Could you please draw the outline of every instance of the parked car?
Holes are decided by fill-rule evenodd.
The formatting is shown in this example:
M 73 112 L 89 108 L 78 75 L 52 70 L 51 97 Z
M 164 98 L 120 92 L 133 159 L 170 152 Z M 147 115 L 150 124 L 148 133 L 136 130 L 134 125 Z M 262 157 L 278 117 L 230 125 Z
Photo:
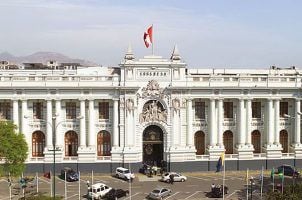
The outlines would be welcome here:
M 77 172 L 76 172 L 72 169 L 68 167 L 66 167 L 62 170 L 61 171 L 61 178 L 65 180 L 65 171 L 66 173 L 66 181 L 70 182 L 74 181 L 78 181 L 79 177 Z
M 149 199 L 162 199 L 170 195 L 172 192 L 171 190 L 167 188 L 164 188 L 160 187 L 162 188 L 157 188 L 150 192 L 148 196 Z
M 100 199 L 104 197 L 112 188 L 103 183 L 97 183 L 88 188 L 88 195 L 89 199 Z
M 163 173 L 161 180 L 161 181 L 166 182 L 170 182 L 170 175 L 173 174 L 174 176 L 174 182 L 183 182 L 187 180 L 187 177 L 183 175 L 179 174 L 181 173 L 172 172 L 168 172 L 164 174 Z
M 129 171 L 131 170 L 122 167 L 118 167 L 117 169 L 116 167 L 116 171 L 115 173 L 116 177 L 126 180 L 128 180 L 132 181 L 135 177 L 135 175 L 134 174 Z
M 276 173 L 283 173 L 283 167 L 284 169 L 284 175 L 287 176 L 299 177 L 300 176 L 300 172 L 296 170 L 293 166 L 287 165 L 282 165 L 278 167 Z
M 111 189 L 108 193 L 105 194 L 103 198 L 109 200 L 116 200 L 114 199 L 119 198 L 127 196 L 129 194 L 129 190 L 117 189 L 113 189 L 115 188 Z

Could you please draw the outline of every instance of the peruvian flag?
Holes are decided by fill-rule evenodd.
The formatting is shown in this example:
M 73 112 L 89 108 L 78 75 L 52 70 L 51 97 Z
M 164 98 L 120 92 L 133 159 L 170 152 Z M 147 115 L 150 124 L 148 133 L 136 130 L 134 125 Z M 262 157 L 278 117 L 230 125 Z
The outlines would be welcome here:
M 151 26 L 147 29 L 148 30 L 144 32 L 144 37 L 143 37 L 146 48 L 148 48 L 152 43 L 152 39 L 153 25 Z

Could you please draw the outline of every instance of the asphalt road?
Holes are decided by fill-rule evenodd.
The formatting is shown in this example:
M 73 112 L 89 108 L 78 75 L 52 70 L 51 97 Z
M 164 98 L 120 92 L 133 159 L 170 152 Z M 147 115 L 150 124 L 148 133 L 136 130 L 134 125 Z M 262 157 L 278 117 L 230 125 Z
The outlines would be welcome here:
M 208 193 L 210 190 L 212 183 L 217 184 L 222 184 L 222 173 L 204 172 L 199 173 L 184 173 L 188 179 L 186 182 L 177 182 L 172 185 L 158 181 L 161 176 L 154 176 L 151 178 L 141 174 L 136 174 L 136 178 L 131 184 L 125 181 L 115 178 L 108 174 L 96 175 L 93 178 L 93 183 L 102 182 L 113 188 L 120 188 L 130 190 L 130 194 L 126 197 L 120 199 L 124 200 L 141 200 L 145 199 L 151 190 L 157 187 L 164 187 L 172 189 L 172 194 L 164 199 L 173 200 L 181 200 L 186 199 L 190 200 L 201 199 L 209 199 Z M 245 172 L 239 172 L 226 172 L 225 183 L 229 188 L 229 192 L 225 195 L 225 199 L 247 199 L 247 194 L 245 176 L 246 176 Z M 81 199 L 86 199 L 85 196 L 87 192 L 86 180 L 92 181 L 90 174 L 81 175 L 80 186 L 80 199 L 79 196 L 79 182 L 66 183 L 66 192 L 67 196 L 66 199 L 74 200 Z M 51 194 L 51 183 L 49 179 L 39 176 L 38 187 L 39 192 Z M 253 199 L 260 199 L 260 189 L 259 172 L 254 171 L 249 173 L 249 176 L 255 176 L 255 184 L 253 187 Z M 0 181 L 0 200 L 9 200 L 9 189 L 7 179 L 3 178 Z M 65 181 L 56 176 L 56 195 L 65 196 Z M 17 190 L 20 186 L 17 179 L 15 179 L 12 186 L 12 199 L 17 199 L 22 196 L 22 190 Z M 268 189 L 272 189 L 273 185 L 272 185 L 269 172 L 266 172 L 264 178 L 264 194 Z M 31 182 L 25 190 L 25 196 L 37 190 L 36 185 Z M 285 184 L 292 184 L 292 178 L 290 177 L 285 177 Z M 281 183 L 281 179 L 276 174 L 275 183 Z M 249 199 L 251 199 L 251 192 L 249 189 Z

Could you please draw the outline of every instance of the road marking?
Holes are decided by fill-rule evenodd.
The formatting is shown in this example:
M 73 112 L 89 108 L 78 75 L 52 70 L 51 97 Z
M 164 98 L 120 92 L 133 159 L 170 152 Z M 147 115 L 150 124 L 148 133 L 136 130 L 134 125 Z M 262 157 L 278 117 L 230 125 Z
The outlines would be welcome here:
M 188 176 L 189 178 L 193 178 L 201 180 L 209 181 L 209 179 L 202 178 L 200 177 Z
M 79 195 L 77 194 L 75 194 L 71 196 L 66 198 L 67 199 L 68 199 Z
M 181 192 L 177 192 L 171 195 L 166 198 L 167 199 L 171 198 L 171 197 L 176 195 L 177 194 Z
M 237 192 L 241 190 L 235 190 L 235 191 L 226 197 L 227 200 L 229 198 Z
M 188 199 L 193 196 L 200 192 L 203 192 L 201 191 L 196 191 L 196 192 L 189 196 L 184 199 Z
M 44 182 L 48 184 L 50 184 L 50 181 L 48 181 L 43 178 L 37 178 L 43 182 Z
M 196 187 L 201 185 L 185 185 L 188 187 Z

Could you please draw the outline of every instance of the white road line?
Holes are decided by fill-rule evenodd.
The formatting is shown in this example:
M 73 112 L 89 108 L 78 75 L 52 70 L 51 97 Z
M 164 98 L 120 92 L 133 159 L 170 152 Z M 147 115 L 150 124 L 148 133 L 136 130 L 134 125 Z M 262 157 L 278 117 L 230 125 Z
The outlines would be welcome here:
M 177 194 L 181 192 L 177 192 L 171 195 L 166 198 L 167 199 L 171 198 L 171 197 L 176 195 Z
M 68 199 L 79 195 L 77 194 L 75 194 L 71 196 L 66 198 L 67 199 Z
M 186 187 L 196 187 L 201 185 L 186 185 Z
M 189 176 L 187 177 L 192 178 L 202 180 L 209 181 L 209 179 L 202 178 L 200 177 Z
M 201 191 L 196 191 L 196 192 L 189 196 L 184 199 L 188 199 L 200 192 L 203 192 Z
M 239 190 L 235 190 L 235 191 L 226 197 L 227 200 L 229 198 L 236 193 L 237 191 L 241 191 Z
M 50 181 L 48 181 L 42 178 L 37 178 L 43 182 L 48 183 L 46 184 L 50 184 Z
M 124 199 L 124 200 L 129 199 L 130 199 L 131 196 L 131 198 L 139 194 L 141 193 L 135 193 L 135 194 Z

